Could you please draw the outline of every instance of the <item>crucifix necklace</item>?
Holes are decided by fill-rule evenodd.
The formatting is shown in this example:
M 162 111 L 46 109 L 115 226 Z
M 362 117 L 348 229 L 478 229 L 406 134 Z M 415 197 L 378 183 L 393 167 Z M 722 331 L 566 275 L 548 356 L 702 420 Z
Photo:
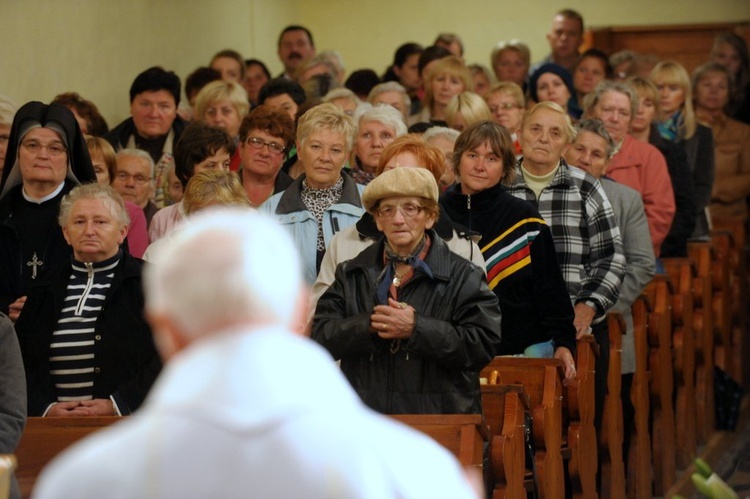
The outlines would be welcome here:
M 38 259 L 36 251 L 35 253 L 34 251 L 32 259 L 26 263 L 27 266 L 32 267 L 32 272 L 31 279 L 35 280 L 37 277 L 37 268 L 43 266 L 44 262 Z

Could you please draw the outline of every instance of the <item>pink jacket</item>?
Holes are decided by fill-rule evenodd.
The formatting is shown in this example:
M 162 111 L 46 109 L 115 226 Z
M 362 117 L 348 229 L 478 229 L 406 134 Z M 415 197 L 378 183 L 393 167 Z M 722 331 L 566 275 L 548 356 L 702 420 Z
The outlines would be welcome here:
M 639 141 L 627 135 L 620 150 L 612 159 L 607 169 L 607 176 L 618 182 L 634 189 L 640 193 L 643 201 L 655 255 L 659 256 L 661 245 L 669 232 L 675 213 L 675 200 L 671 181 L 664 156 L 653 146 Z

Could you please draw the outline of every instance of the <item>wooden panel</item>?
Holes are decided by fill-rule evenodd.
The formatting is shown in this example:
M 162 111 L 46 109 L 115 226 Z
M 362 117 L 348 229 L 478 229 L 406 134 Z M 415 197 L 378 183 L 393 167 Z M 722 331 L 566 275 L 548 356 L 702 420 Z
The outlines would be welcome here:
M 639 26 L 617 26 L 594 28 L 588 30 L 586 38 L 592 46 L 611 54 L 626 49 L 642 54 L 654 54 L 661 59 L 672 59 L 684 65 L 689 72 L 708 60 L 715 36 L 721 32 L 733 31 L 747 39 L 750 45 L 750 31 L 747 20 L 739 23 Z
M 48 418 L 28 417 L 23 435 L 15 453 L 18 463 L 16 474 L 22 496 L 29 497 L 38 476 L 41 471 L 52 459 L 69 446 L 81 439 L 121 419 L 116 417 L 58 418 Z

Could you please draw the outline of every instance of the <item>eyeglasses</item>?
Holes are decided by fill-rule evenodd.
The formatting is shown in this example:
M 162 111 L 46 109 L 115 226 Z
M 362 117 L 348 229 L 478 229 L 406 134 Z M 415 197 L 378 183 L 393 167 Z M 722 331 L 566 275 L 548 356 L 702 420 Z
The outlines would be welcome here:
M 379 207 L 376 211 L 380 217 L 388 219 L 394 218 L 397 212 L 400 211 L 405 218 L 412 218 L 423 211 L 424 211 L 425 207 L 412 204 L 405 204 L 407 205 L 393 206 L 387 206 Z
M 254 148 L 259 150 L 263 148 L 264 146 L 268 146 L 269 152 L 274 154 L 279 155 L 283 154 L 286 149 L 277 143 L 275 142 L 267 142 L 259 138 L 255 137 L 248 137 L 245 142 L 245 143 Z
M 137 174 L 136 175 L 132 175 L 126 172 L 118 172 L 115 177 L 116 180 L 123 183 L 127 182 L 131 177 L 136 184 L 143 185 L 151 181 L 151 179 L 145 176 Z
M 53 143 L 45 145 L 41 144 L 34 140 L 29 140 L 21 143 L 22 147 L 26 149 L 29 153 L 34 154 L 39 154 L 42 149 L 46 149 L 50 156 L 59 156 L 67 152 L 67 149 L 60 143 Z

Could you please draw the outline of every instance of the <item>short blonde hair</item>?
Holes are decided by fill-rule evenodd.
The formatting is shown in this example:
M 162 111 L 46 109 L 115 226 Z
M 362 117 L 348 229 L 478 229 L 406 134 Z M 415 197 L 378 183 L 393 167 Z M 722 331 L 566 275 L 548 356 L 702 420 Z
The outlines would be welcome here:
M 526 107 L 526 100 L 522 88 L 516 83 L 504 81 L 505 82 L 499 82 L 490 88 L 485 96 L 485 100 L 488 100 L 492 95 L 499 94 L 504 94 L 513 98 L 518 106 L 523 109 Z
M 200 119 L 205 119 L 205 113 L 210 105 L 219 101 L 228 100 L 237 111 L 240 121 L 249 111 L 249 102 L 247 94 L 244 88 L 239 83 L 220 80 L 216 80 L 209 83 L 202 88 L 195 98 L 195 115 Z
M 113 219 L 120 223 L 120 227 L 126 227 L 130 224 L 130 219 L 124 202 L 120 195 L 111 187 L 106 185 L 101 185 L 97 183 L 88 183 L 76 187 L 64 196 L 60 204 L 58 220 L 59 225 L 63 227 L 68 223 L 73 206 L 79 201 L 86 199 L 94 199 L 101 200 L 108 209 Z
M 432 95 L 432 80 L 437 77 L 443 74 L 448 74 L 460 78 L 464 85 L 463 91 L 473 91 L 473 79 L 470 71 L 463 61 L 458 56 L 447 56 L 436 61 L 430 69 L 426 76 L 424 85 L 425 93 L 424 107 L 430 109 L 434 103 L 434 95 Z
M 246 193 L 239 178 L 234 172 L 221 170 L 206 170 L 195 175 L 187 183 L 182 201 L 185 213 L 189 215 L 209 205 L 236 206 L 251 206 Z
M 347 154 L 352 150 L 354 138 L 357 128 L 353 119 L 338 107 L 330 103 L 323 103 L 310 109 L 302 115 L 299 119 L 297 127 L 297 140 L 301 147 L 305 143 L 310 134 L 322 128 L 340 134 L 344 137 L 347 150 Z
M 476 122 L 491 120 L 491 114 L 488 105 L 482 97 L 473 92 L 463 92 L 451 98 L 445 111 L 445 115 L 446 121 L 451 128 L 453 128 L 459 115 L 463 118 L 467 127 Z

